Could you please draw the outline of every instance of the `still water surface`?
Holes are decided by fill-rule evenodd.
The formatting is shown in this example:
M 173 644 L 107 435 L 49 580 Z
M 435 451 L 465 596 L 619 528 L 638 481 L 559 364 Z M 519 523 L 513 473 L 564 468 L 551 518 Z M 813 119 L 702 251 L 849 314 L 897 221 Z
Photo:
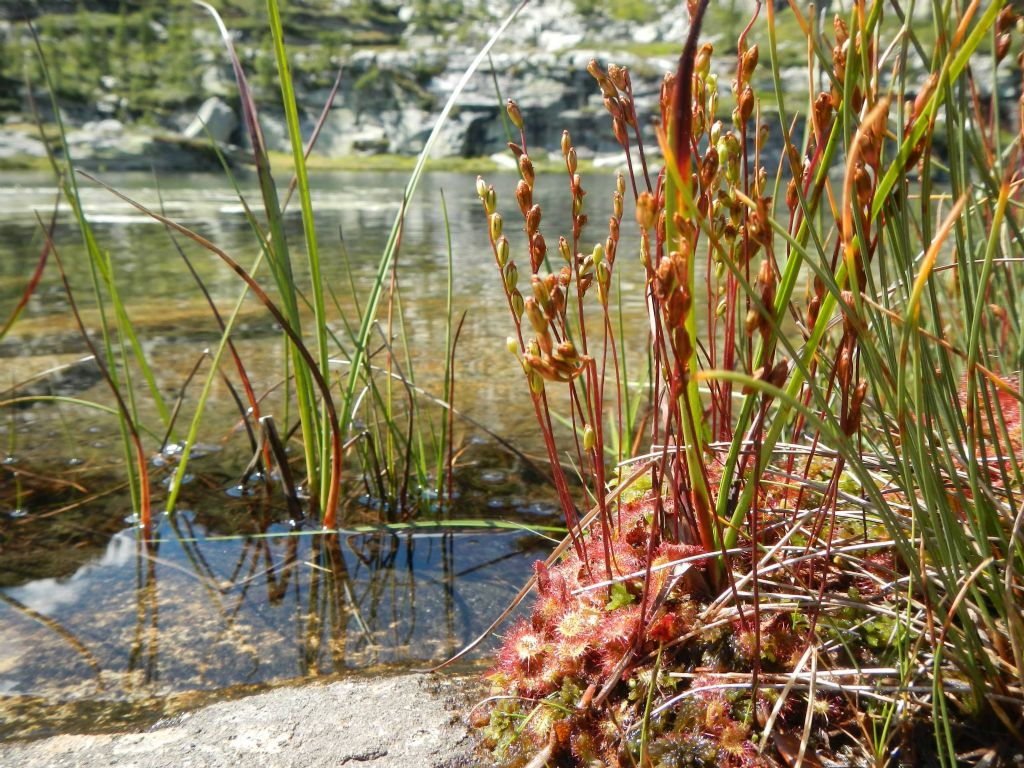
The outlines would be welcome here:
M 551 545 L 534 532 L 466 529 L 385 531 L 326 537 L 289 525 L 283 510 L 266 499 L 231 493 L 248 458 L 226 390 L 216 388 L 204 425 L 205 456 L 198 457 L 178 515 L 161 520 L 156 547 L 148 552 L 126 522 L 131 509 L 121 483 L 119 438 L 112 417 L 63 402 L 3 408 L 0 418 L 0 737 L 28 736 L 149 719 L 209 696 L 228 695 L 243 688 L 386 664 L 419 665 L 446 657 L 475 636 L 508 601 Z M 426 175 L 404 224 L 399 275 L 406 334 L 418 384 L 439 394 L 443 372 L 448 249 L 440 201 L 444 194 L 451 233 L 455 312 L 468 312 L 458 351 L 457 408 L 527 451 L 538 449 L 518 364 L 503 348 L 510 327 L 471 176 L 436 173 Z M 163 227 L 85 180 L 83 201 L 162 388 L 173 400 L 201 353 L 218 339 L 216 324 Z M 357 300 L 363 301 L 400 202 L 405 174 L 325 173 L 314 177 L 314 202 L 325 272 L 344 314 L 354 311 L 345 264 L 350 264 Z M 0 343 L 0 398 L 53 393 L 102 402 L 110 400 L 91 363 L 76 363 L 86 354 L 52 263 L 19 323 Z M 551 497 L 529 465 L 469 424 L 459 422 L 458 518 L 504 520 L 535 526 L 558 523 Z M 119 174 L 103 177 L 112 185 L 202 234 L 246 265 L 256 258 L 253 237 L 239 200 L 221 175 L 167 175 Z M 47 221 L 54 204 L 53 184 L 44 174 L 7 174 L 0 192 L 0 316 L 8 316 L 34 267 L 42 244 L 36 213 Z M 259 393 L 282 380 L 281 336 L 262 307 L 250 299 L 244 308 L 235 338 Z M 91 302 L 89 266 L 67 209 L 61 209 L 55 239 L 91 331 L 101 322 Z M 226 312 L 240 293 L 240 281 L 215 257 L 179 238 L 216 303 Z M 543 231 L 552 247 L 570 219 L 563 177 L 540 177 L 537 196 L 544 207 Z M 620 252 L 626 319 L 642 324 L 639 265 L 626 248 Z M 602 240 L 613 179 L 600 176 L 587 181 L 593 240 Z M 515 219 L 512 176 L 496 176 L 500 204 L 510 222 Z M 296 205 L 287 218 L 294 260 L 302 264 L 301 227 Z M 252 179 L 242 179 L 247 198 L 257 204 Z M 155 441 L 154 465 L 173 463 L 173 455 L 159 455 Z M 73 367 L 29 381 L 31 377 L 71 362 Z M 144 420 L 160 423 L 143 403 Z

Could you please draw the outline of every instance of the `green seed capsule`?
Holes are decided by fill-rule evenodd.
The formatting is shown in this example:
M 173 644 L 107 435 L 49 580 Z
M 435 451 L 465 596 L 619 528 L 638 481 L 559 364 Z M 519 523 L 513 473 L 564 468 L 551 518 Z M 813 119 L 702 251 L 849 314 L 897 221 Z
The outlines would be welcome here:
M 510 246 L 508 240 L 503 236 L 496 242 L 496 251 L 499 268 L 504 269 L 509 259 Z
M 721 156 L 722 149 L 717 146 L 721 139 L 722 125 L 721 121 L 716 120 L 711 126 L 709 134 L 710 143 L 716 146 L 716 149 Z
M 530 388 L 532 393 L 536 395 L 542 394 L 544 390 L 544 381 L 541 375 L 535 370 L 531 369 L 527 376 L 528 378 Z
M 593 428 L 588 423 L 583 430 L 583 447 L 585 451 L 592 451 L 596 446 L 596 434 Z
M 524 311 L 524 301 L 523 297 L 519 291 L 515 290 L 511 295 L 511 301 L 513 310 L 515 313 L 517 318 L 521 318 Z
M 489 223 L 490 227 L 490 237 L 496 244 L 502 234 L 503 224 L 503 219 L 499 213 L 495 212 L 490 215 Z
M 488 189 L 486 184 L 484 180 L 481 176 L 477 176 L 476 181 L 476 191 L 478 195 L 482 200 L 486 198 Z
M 519 344 L 515 337 L 509 336 L 506 340 L 506 347 L 510 353 L 514 354 L 518 354 L 519 350 Z
M 504 280 L 506 288 L 510 293 L 516 290 L 518 282 L 518 269 L 514 261 L 507 264 L 504 270 Z
M 558 249 L 559 253 L 565 262 L 568 263 L 571 261 L 571 251 L 568 242 L 564 236 L 560 236 L 558 244 Z

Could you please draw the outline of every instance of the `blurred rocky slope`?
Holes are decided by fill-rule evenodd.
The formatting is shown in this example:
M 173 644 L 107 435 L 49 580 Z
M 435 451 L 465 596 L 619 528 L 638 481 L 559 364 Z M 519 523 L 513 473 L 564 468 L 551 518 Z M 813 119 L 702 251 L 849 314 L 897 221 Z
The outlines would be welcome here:
M 30 17 L 43 42 L 74 155 L 84 164 L 112 168 L 205 168 L 216 162 L 207 134 L 229 150 L 246 145 L 230 64 L 210 16 L 187 0 L 0 0 L 0 163 L 10 167 L 45 154 L 29 110 L 26 78 L 41 106 L 48 102 L 28 26 L 21 19 Z M 283 3 L 284 27 L 307 137 L 340 67 L 343 83 L 315 150 L 326 157 L 381 154 L 413 155 L 420 151 L 445 100 L 489 34 L 515 4 L 509 0 L 308 0 Z M 562 130 L 568 128 L 582 156 L 616 152 L 600 94 L 585 68 L 592 57 L 630 66 L 641 115 L 655 116 L 662 73 L 673 68 L 686 30 L 686 4 L 661 0 L 537 0 L 524 9 L 460 99 L 434 151 L 434 157 L 478 157 L 502 151 L 507 139 L 497 92 L 517 99 L 528 123 L 532 147 L 556 151 Z M 289 152 L 263 0 L 223 0 L 216 4 L 231 31 L 259 104 L 264 134 L 271 149 Z M 704 31 L 721 55 L 716 65 L 728 84 L 735 41 L 753 6 L 752 0 L 713 2 Z M 779 15 L 783 80 L 798 92 L 806 87 L 805 45 L 790 12 Z M 773 92 L 764 66 L 765 94 Z M 730 110 L 726 86 L 722 106 Z M 1012 77 L 1004 87 L 1017 88 Z

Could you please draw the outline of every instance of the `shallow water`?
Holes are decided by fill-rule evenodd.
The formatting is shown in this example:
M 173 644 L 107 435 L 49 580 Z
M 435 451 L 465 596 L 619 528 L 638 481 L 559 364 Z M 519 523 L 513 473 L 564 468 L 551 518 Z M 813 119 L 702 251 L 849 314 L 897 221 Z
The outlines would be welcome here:
M 478 634 L 527 580 L 531 562 L 550 551 L 550 541 L 523 531 L 458 528 L 406 531 L 379 529 L 338 537 L 315 535 L 310 524 L 290 525 L 279 499 L 265 499 L 258 487 L 232 494 L 249 454 L 226 390 L 216 386 L 204 425 L 205 457 L 197 458 L 175 517 L 161 519 L 154 547 L 141 544 L 132 523 L 120 465 L 120 440 L 112 416 L 66 402 L 8 406 L 0 414 L 0 739 L 134 723 L 211 696 L 224 696 L 259 685 L 392 664 L 417 666 L 444 659 Z M 425 176 L 404 224 L 399 274 L 408 343 L 419 385 L 439 393 L 443 364 L 447 247 L 439 200 L 444 192 L 451 229 L 455 312 L 469 312 L 458 350 L 457 408 L 527 451 L 539 449 L 518 363 L 504 348 L 510 325 L 471 177 L 433 172 Z M 109 250 L 116 281 L 165 394 L 173 400 L 198 357 L 219 338 L 216 324 L 163 227 L 83 179 L 83 200 L 102 248 Z M 53 263 L 17 326 L 0 344 L 0 398 L 54 394 L 110 403 L 70 315 Z M 357 295 L 370 283 L 400 201 L 406 174 L 328 173 L 312 180 L 322 258 L 341 311 L 351 313 L 344 255 L 351 267 Z M 499 520 L 534 526 L 558 524 L 555 508 L 535 469 L 468 422 L 456 422 L 461 453 L 452 518 Z M 105 176 L 112 185 L 173 217 L 249 265 L 256 254 L 242 207 L 222 175 L 161 176 L 159 190 L 145 173 Z M 6 318 L 34 267 L 42 244 L 36 213 L 47 221 L 55 200 L 48 176 L 8 173 L 0 190 L 0 315 Z M 263 308 L 251 298 L 245 304 L 235 337 L 258 394 L 279 384 L 282 368 L 281 336 Z M 68 210 L 60 209 L 55 240 L 91 332 L 98 327 L 87 263 Z M 215 301 L 225 312 L 240 293 L 240 282 L 219 260 L 179 238 Z M 564 177 L 541 177 L 537 189 L 553 254 L 558 221 L 570 221 Z M 612 177 L 586 180 L 594 240 L 603 240 Z M 627 320 L 641 320 L 638 261 L 626 251 L 623 281 Z M 173 451 L 159 453 L 159 419 L 142 403 L 154 471 L 173 466 Z M 513 220 L 512 176 L 494 177 L 508 221 Z M 297 205 L 287 219 L 294 261 L 303 261 Z M 372 508 L 350 508 L 352 525 L 378 518 Z M 251 177 L 242 179 L 248 200 L 257 199 Z M 190 412 L 197 383 L 184 400 Z

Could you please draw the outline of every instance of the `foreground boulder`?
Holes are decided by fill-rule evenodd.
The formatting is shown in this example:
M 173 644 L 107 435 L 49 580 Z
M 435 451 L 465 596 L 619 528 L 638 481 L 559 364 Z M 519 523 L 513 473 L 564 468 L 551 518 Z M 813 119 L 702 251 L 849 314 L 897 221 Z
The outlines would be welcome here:
M 332 683 L 283 688 L 235 701 L 223 702 L 162 722 L 148 732 L 107 735 L 63 735 L 35 742 L 0 744 L 0 765 L 15 767 L 122 765 L 140 768 L 187 765 L 195 768 L 229 766 L 299 768 L 353 764 L 383 768 L 418 766 L 425 768 L 460 768 L 477 764 L 473 757 L 474 743 L 460 715 L 466 708 L 466 682 L 458 678 L 405 675 L 394 677 L 358 678 Z

